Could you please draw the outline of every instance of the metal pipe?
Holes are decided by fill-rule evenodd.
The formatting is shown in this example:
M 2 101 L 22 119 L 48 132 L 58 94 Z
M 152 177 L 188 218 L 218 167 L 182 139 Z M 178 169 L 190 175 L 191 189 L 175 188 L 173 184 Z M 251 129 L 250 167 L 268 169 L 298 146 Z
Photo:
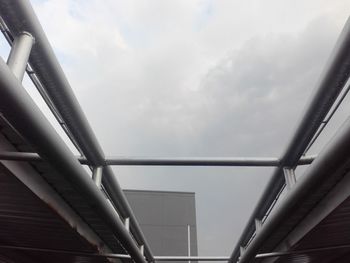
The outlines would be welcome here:
M 322 123 L 310 142 L 304 151 L 303 155 L 304 154 L 309 150 L 318 138 L 319 136 L 337 111 L 339 107 L 342 103 L 350 90 L 350 85 L 349 80 L 348 83 L 347 82 L 345 90 L 343 93 L 340 97 L 340 98 L 336 103 L 332 110 L 329 114 L 329 116 L 325 116 L 327 117 L 322 121 Z
M 55 249 L 37 248 L 33 247 L 26 247 L 6 245 L 0 245 L 0 249 L 31 251 L 47 253 L 61 254 L 66 255 L 71 255 L 87 257 L 99 257 L 108 258 L 131 259 L 130 255 L 125 254 L 103 253 L 98 253 L 100 254 L 78 251 L 65 250 Z M 306 254 L 317 253 L 317 252 L 334 250 L 345 249 L 350 248 L 350 245 L 342 245 L 338 246 L 333 246 L 307 249 L 303 250 L 283 251 L 274 252 L 257 254 L 255 257 L 257 259 L 261 259 L 266 258 L 287 256 L 291 255 Z M 190 260 L 197 261 L 228 261 L 231 259 L 226 256 L 193 256 L 189 257 L 185 256 L 155 256 L 155 261 L 186 261 Z
M 106 165 L 128 165 L 135 166 L 133 165 L 152 166 L 253 166 L 251 167 L 260 166 L 264 166 L 268 167 L 273 166 L 279 166 L 281 161 L 277 158 L 211 158 L 213 157 L 207 158 L 204 157 L 200 158 L 175 158 L 177 157 L 169 158 L 164 158 L 160 157 L 156 158 L 152 158 L 116 157 L 107 158 L 106 159 Z
M 277 167 L 281 165 L 281 160 L 277 158 L 246 157 L 237 157 L 233 158 L 227 157 L 187 157 L 189 158 L 167 157 L 142 158 L 134 157 L 106 157 L 105 164 L 108 165 L 127 165 L 134 166 L 138 165 L 147 166 L 234 166 L 257 167 Z M 308 156 L 301 158 L 298 164 L 301 165 L 306 165 L 311 163 L 317 157 L 313 155 L 314 156 Z
M 62 69 L 35 14 L 33 9 L 28 0 L 5 0 L 0 2 L 0 15 L 3 19 L 11 32 L 16 35 L 23 31 L 29 32 L 34 36 L 36 43 L 32 50 L 29 60 L 30 64 L 46 91 L 55 107 L 63 119 L 72 135 L 89 162 L 93 166 L 103 166 L 105 158 L 102 150 L 78 102 Z M 104 187 L 111 198 L 112 202 L 118 210 L 123 211 L 124 216 L 130 217 L 131 227 L 132 234 L 139 243 L 145 245 L 145 254 L 148 261 L 153 261 L 153 254 L 150 248 L 125 197 L 111 169 L 105 169 L 102 183 L 112 181 L 108 187 Z M 119 196 L 119 199 L 114 198 Z
M 55 106 L 70 127 L 75 127 L 75 129 L 71 129 L 76 139 L 77 138 L 80 145 L 84 145 L 84 152 L 91 153 L 86 157 L 95 163 L 95 165 L 102 165 L 102 158 L 97 158 L 97 156 L 103 156 L 103 152 L 101 148 L 96 142 L 97 140 L 75 96 L 63 71 L 42 28 L 38 19 L 34 12 L 33 8 L 28 0 L 5 0 L 0 2 L 0 15 L 15 38 L 23 31 L 28 32 L 35 38 L 35 44 L 32 49 L 29 61 L 32 68 L 35 72 L 52 100 Z
M 187 237 L 188 253 L 188 257 L 191 257 L 191 230 L 190 225 L 187 225 Z M 191 263 L 191 260 L 189 260 L 188 263 Z
M 341 128 L 327 145 L 321 152 L 318 157 L 309 167 L 306 173 L 299 180 L 290 191 L 281 204 L 277 207 L 275 209 L 265 221 L 263 225 L 257 233 L 255 237 L 241 256 L 239 263 L 245 263 L 250 262 L 255 256 L 261 247 L 267 239 L 271 238 L 271 234 L 284 222 L 289 219 L 288 218 L 307 198 L 310 194 L 316 191 L 320 187 L 320 183 L 329 178 L 329 174 L 344 174 L 348 171 L 350 164 L 350 118 L 348 118 Z
M 25 251 L 33 251 L 37 252 L 50 253 L 68 255 L 78 256 L 89 257 L 96 257 L 111 258 L 130 259 L 130 255 L 124 254 L 98 253 L 100 254 L 86 252 L 56 249 L 39 248 L 31 247 L 14 246 L 8 245 L 0 245 L 0 249 L 16 250 Z
M 307 107 L 303 116 L 282 158 L 282 167 L 294 168 L 302 154 L 308 145 L 320 125 L 332 106 L 338 95 L 344 86 L 348 79 L 350 74 L 350 53 L 348 48 L 350 45 L 350 23 L 348 19 L 343 30 L 339 37 L 330 57 L 320 78 L 310 102 Z M 231 255 L 231 261 L 236 262 L 240 256 L 239 248 L 242 244 L 246 244 L 254 232 L 254 222 L 255 218 L 263 218 L 266 212 L 274 202 L 276 196 L 280 191 L 284 184 L 283 170 L 280 166 L 274 172 L 251 216 Z
M 103 253 L 93 253 L 78 251 L 55 249 L 38 248 L 32 247 L 26 247 L 6 245 L 0 245 L 0 249 L 18 250 L 25 251 L 31 251 L 47 253 L 61 254 L 66 255 L 70 255 L 90 257 L 116 258 L 123 259 L 131 259 L 130 255 L 125 254 Z M 189 257 L 187 256 L 155 256 L 155 261 L 186 261 L 190 260 L 197 261 L 228 261 L 230 257 L 214 256 L 202 256 L 204 257 L 194 256 Z
M 135 239 L 140 245 L 144 245 L 145 255 L 149 262 L 154 262 L 153 254 L 149 246 L 137 220 L 118 182 L 116 177 L 113 172 L 110 166 L 104 167 L 102 181 L 104 188 L 107 192 L 110 198 L 118 209 L 119 214 L 125 218 L 129 218 L 130 222 L 129 229 Z
M 53 104 L 46 91 L 42 86 L 41 82 L 40 81 L 31 67 L 27 62 L 27 65 L 26 72 L 41 96 L 56 119 L 75 147 L 82 156 L 84 154 L 83 153 L 73 136 L 69 130 L 66 126 L 66 125 L 59 113 Z M 0 16 L 0 29 L 8 43 L 12 48 L 13 45 L 13 37 L 2 18 Z
M 21 81 L 23 80 L 24 75 L 27 65 L 31 50 L 34 43 L 34 39 L 32 35 L 30 33 L 26 32 L 21 32 L 14 40 L 14 42 L 9 55 L 7 63 L 9 67 L 15 76 Z
M 244 158 L 246 157 L 238 158 L 190 158 L 159 158 L 155 157 L 153 158 L 131 157 L 106 157 L 104 164 L 107 165 L 124 165 L 137 166 L 141 165 L 146 166 L 229 166 L 262 167 L 279 166 L 281 162 L 278 158 L 262 158 L 256 157 Z M 27 161 L 42 161 L 41 157 L 37 153 L 21 152 L 0 152 L 0 160 Z M 299 161 L 297 165 L 304 165 L 311 164 L 316 157 L 315 155 L 302 157 Z M 77 160 L 82 164 L 91 165 L 85 157 L 76 156 Z
M 336 250 L 343 249 L 349 249 L 350 247 L 350 245 L 341 245 L 337 246 L 330 246 L 326 247 L 314 248 L 299 250 L 281 251 L 266 253 L 257 254 L 255 257 L 256 259 L 263 258 L 279 257 L 292 255 L 309 254 L 326 251 Z
M 0 112 L 23 137 L 29 144 L 33 146 L 44 160 L 48 161 L 53 168 L 62 176 L 75 187 L 78 192 L 85 197 L 87 202 L 95 212 L 102 216 L 101 217 L 111 229 L 113 233 L 123 246 L 136 262 L 141 263 L 146 262 L 135 243 L 125 228 L 117 213 L 110 205 L 102 193 L 96 186 L 78 161 L 71 152 L 68 147 L 59 136 L 55 130 L 49 123 L 43 114 L 24 89 L 20 82 L 12 73 L 4 61 L 0 57 Z

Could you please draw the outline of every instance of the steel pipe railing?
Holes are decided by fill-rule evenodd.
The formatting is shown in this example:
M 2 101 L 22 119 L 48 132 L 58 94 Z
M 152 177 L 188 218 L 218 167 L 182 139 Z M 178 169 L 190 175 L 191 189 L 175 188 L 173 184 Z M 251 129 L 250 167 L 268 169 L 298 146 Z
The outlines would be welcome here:
M 334 174 L 343 174 L 347 173 L 350 166 L 350 118 L 348 118 L 346 122 L 329 143 L 321 152 L 316 160 L 312 163 L 304 176 L 300 178 L 300 180 L 289 192 L 283 201 L 265 221 L 263 226 L 259 230 L 254 238 L 241 256 L 239 262 L 244 263 L 250 262 L 256 255 L 258 250 L 276 229 L 279 225 L 287 220 L 289 216 L 293 214 L 298 206 L 304 202 L 309 194 L 315 192 L 323 181 L 329 178 L 329 175 Z
M 29 32 L 34 37 L 36 42 L 30 54 L 29 63 L 34 72 L 35 72 L 43 87 L 49 96 L 52 103 L 59 113 L 80 149 L 91 165 L 96 166 L 102 166 L 104 161 L 104 154 L 75 96 L 63 71 L 35 14 L 28 0 L 6 0 L 0 2 L 0 15 L 3 19 L 11 32 L 15 37 L 23 31 Z M 153 254 L 128 203 L 126 198 L 119 185 L 112 170 L 107 168 L 103 172 L 102 184 L 109 184 L 105 188 L 113 203 L 118 210 L 125 216 L 130 218 L 132 233 L 137 242 L 145 247 L 145 255 L 148 261 L 153 261 Z
M 47 94 L 40 81 L 37 77 L 35 73 L 32 69 L 28 63 L 27 65 L 26 72 L 41 96 L 62 128 L 75 147 L 82 156 L 84 154 L 83 153 L 73 136 L 67 127 L 60 114 L 55 107 Z M 3 20 L 0 15 L 0 29 L 8 43 L 12 48 L 13 45 L 14 38 Z
M 185 158 L 175 158 L 177 157 L 169 158 L 165 157 L 161 158 L 148 158 L 126 157 L 106 157 L 105 161 L 106 165 L 128 165 L 132 166 L 136 165 L 151 166 L 228 166 L 251 167 L 277 167 L 281 165 L 281 160 L 277 158 L 244 157 L 232 158 L 228 157 L 216 158 L 211 157 Z M 306 165 L 311 163 L 317 157 L 313 156 L 308 156 L 301 159 L 298 165 Z
M 106 157 L 103 164 L 111 166 L 113 165 L 142 166 L 210 166 L 253 167 L 275 167 L 281 166 L 281 160 L 277 158 L 253 158 L 255 157 L 247 158 L 155 158 L 117 157 Z M 42 161 L 41 157 L 37 153 L 23 152 L 0 152 L 0 160 L 26 161 L 31 162 Z M 306 156 L 299 159 L 298 165 L 307 165 L 312 163 L 316 156 Z M 91 165 L 85 157 L 76 156 L 76 159 L 82 164 Z
M 103 253 L 92 253 L 79 251 L 52 249 L 32 247 L 26 247 L 6 245 L 0 245 L 0 249 L 11 250 L 28 251 L 32 251 L 51 254 L 56 254 L 87 257 L 107 258 L 130 259 L 130 255 L 123 254 Z M 295 255 L 302 254 L 309 254 L 323 252 L 327 251 L 342 250 L 350 248 L 350 245 L 340 245 L 338 246 L 332 246 L 317 248 L 311 248 L 302 250 L 284 251 L 280 251 L 264 253 L 260 253 L 255 256 L 256 259 L 261 259 L 274 257 L 277 258 L 285 256 Z M 155 261 L 228 261 L 231 259 L 226 256 L 154 256 Z
M 350 54 L 349 50 L 350 42 L 350 23 L 348 19 L 328 61 L 309 103 L 302 118 L 299 123 L 295 132 L 282 158 L 282 167 L 295 168 L 299 159 L 311 140 L 320 125 L 332 106 L 338 95 L 348 80 L 350 73 Z M 245 245 L 255 231 L 254 223 L 255 219 L 263 218 L 266 212 L 274 201 L 281 188 L 284 185 L 283 168 L 277 168 L 264 191 L 242 234 L 235 247 L 231 256 L 231 261 L 236 262 L 239 258 L 240 253 L 239 248 Z M 239 262 L 246 262 L 257 251 L 258 246 L 254 245 L 255 250 L 249 249 L 250 254 L 244 252 L 245 258 Z M 261 240 L 260 237 L 264 231 L 259 231 L 254 239 L 248 247 L 251 247 L 253 243 L 257 244 L 254 240 Z M 300 188 L 300 182 L 297 187 Z M 266 228 L 263 225 L 262 229 Z
M 0 111 L 4 118 L 10 122 L 11 124 L 39 154 L 57 171 L 68 181 L 72 184 L 77 191 L 84 196 L 86 200 L 96 212 L 101 215 L 102 219 L 106 222 L 126 250 L 136 262 L 142 263 L 146 262 L 132 238 L 125 228 L 117 213 L 110 205 L 101 191 L 96 186 L 79 162 L 74 157 L 74 156 L 68 147 L 59 136 L 55 130 L 49 123 L 43 114 L 24 89 L 20 82 L 11 71 L 4 61 L 0 57 Z

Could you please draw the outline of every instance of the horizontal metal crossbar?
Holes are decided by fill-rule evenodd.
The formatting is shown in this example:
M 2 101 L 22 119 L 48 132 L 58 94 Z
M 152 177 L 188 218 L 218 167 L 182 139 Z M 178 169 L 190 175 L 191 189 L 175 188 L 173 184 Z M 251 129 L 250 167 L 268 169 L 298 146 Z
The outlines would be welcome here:
M 298 165 L 311 164 L 315 156 L 301 157 L 314 141 L 323 128 L 316 133 L 350 75 L 348 46 L 350 42 L 350 26 L 348 22 L 318 84 L 318 88 L 296 130 L 282 158 L 147 158 L 125 157 L 105 157 L 103 152 L 76 98 L 28 1 L 13 0 L 0 2 L 0 15 L 4 20 L 0 27 L 9 41 L 17 40 L 19 50 L 24 52 L 18 54 L 15 42 L 7 65 L 0 61 L 0 72 L 3 78 L 0 82 L 5 94 L 0 100 L 3 108 L 3 112 L 26 139 L 43 157 L 35 153 L 7 152 L 0 153 L 0 160 L 25 161 L 33 162 L 45 160 L 70 180 L 72 184 L 77 185 L 89 202 L 94 203 L 104 219 L 110 226 L 129 255 L 119 254 L 92 254 L 84 252 L 64 251 L 45 249 L 4 246 L 0 247 L 5 248 L 100 257 L 133 259 L 137 262 L 145 263 L 145 256 L 148 261 L 229 261 L 236 262 L 239 258 L 241 263 L 248 262 L 253 258 L 276 257 L 301 253 L 310 253 L 333 249 L 350 248 L 346 246 L 310 249 L 301 251 L 276 252 L 261 254 L 256 254 L 263 243 L 281 221 L 292 212 L 292 205 L 301 200 L 306 188 L 323 178 L 320 163 L 330 160 L 337 164 L 342 163 L 343 156 L 335 157 L 328 153 L 321 155 L 313 164 L 314 168 L 309 173 L 311 179 L 301 182 L 298 187 L 262 225 L 260 220 L 271 208 L 285 183 L 282 174 L 285 170 L 290 188 L 295 182 L 294 168 Z M 103 167 L 112 165 L 147 166 L 202 166 L 277 167 L 277 168 L 253 213 L 240 239 L 230 257 L 192 257 L 164 256 L 154 257 L 135 217 L 110 167 Z M 25 69 L 31 72 L 30 76 L 36 86 L 40 86 L 43 97 L 69 137 L 84 157 L 74 156 L 56 134 L 33 103 L 24 96 L 17 80 L 21 80 Z M 85 173 L 79 163 L 94 167 L 94 177 L 96 185 L 105 189 L 111 201 L 126 221 L 125 227 L 121 219 L 115 216 L 115 211 L 109 207 L 100 191 L 85 178 Z M 28 32 L 37 42 L 33 47 L 31 38 L 19 45 L 22 36 L 22 41 L 29 37 L 22 32 Z M 336 142 L 343 142 L 350 131 L 350 127 L 343 136 L 338 136 Z M 246 247 L 240 258 L 239 248 Z M 328 149 L 334 150 L 335 146 L 331 144 Z M 336 106 L 327 121 L 333 114 L 338 106 Z M 23 62 L 17 65 L 13 63 L 18 61 Z M 247 240 L 251 241 L 247 247 Z M 29 65 L 26 64 L 29 56 Z M 28 131 L 29 126 L 34 128 Z M 14 74 L 16 80 L 10 73 Z
M 104 165 L 110 165 L 108 166 L 119 165 L 142 166 L 230 166 L 263 167 L 277 167 L 281 166 L 281 160 L 277 158 L 257 158 L 253 157 L 233 158 L 211 158 L 207 157 L 185 158 L 166 158 L 156 157 L 152 158 L 134 157 L 106 157 L 104 161 Z M 0 160 L 27 161 L 40 161 L 43 159 L 38 154 L 27 152 L 0 152 Z M 299 159 L 298 165 L 304 165 L 311 164 L 316 157 L 317 156 L 306 156 Z M 90 165 L 89 161 L 84 157 L 76 156 L 77 160 L 82 164 Z
M 0 245 L 1 249 L 15 250 L 26 251 L 33 251 L 37 252 L 57 254 L 70 255 L 89 257 L 117 258 L 122 259 L 131 259 L 130 255 L 125 254 L 103 253 L 93 253 L 78 251 L 67 250 L 51 249 L 30 247 L 26 247 L 5 245 Z M 320 252 L 336 250 L 342 249 L 346 249 L 350 248 L 350 245 L 341 245 L 339 246 L 332 246 L 317 248 L 312 248 L 303 250 L 285 251 L 281 251 L 257 254 L 255 257 L 257 259 L 269 258 L 274 257 L 280 257 L 292 255 L 309 254 Z M 154 261 L 229 261 L 231 257 L 225 256 L 154 256 Z

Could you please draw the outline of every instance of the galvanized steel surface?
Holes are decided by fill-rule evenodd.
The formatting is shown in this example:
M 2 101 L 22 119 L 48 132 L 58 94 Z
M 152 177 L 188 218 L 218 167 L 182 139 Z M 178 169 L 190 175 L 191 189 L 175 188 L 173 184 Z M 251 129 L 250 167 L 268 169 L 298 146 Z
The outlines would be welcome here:
M 38 22 L 32 15 L 30 6 L 25 0 L 1 1 L 4 18 L 9 21 L 11 30 L 17 34 L 24 29 L 35 33 L 35 37 L 38 43 L 31 56 L 31 64 L 40 77 L 60 113 L 64 118 L 90 163 L 94 165 L 105 165 L 106 160 L 89 125 L 79 106 Z M 317 203 L 342 177 L 348 165 L 346 157 L 348 153 L 340 143 L 348 144 L 346 137 L 350 136 L 346 133 L 343 137 L 338 135 L 335 145 L 331 145 L 318 162 L 313 164 L 302 183 L 291 191 L 291 195 L 272 216 L 268 218 L 263 226 L 242 257 L 241 262 L 249 261 L 260 249 L 272 249 Z M 81 207 L 81 193 L 86 196 L 92 193 L 98 194 L 87 181 L 82 180 L 82 174 L 79 169 L 77 160 L 68 161 L 68 157 L 73 158 L 62 147 L 58 146 L 58 150 L 51 147 L 52 152 L 44 147 L 46 142 L 53 147 L 51 132 L 46 132 L 45 138 L 45 128 L 40 129 L 38 124 L 42 122 L 34 117 L 30 118 L 25 111 L 27 102 L 18 98 L 17 105 L 21 106 L 23 111 L 16 109 L 13 114 L 8 109 L 2 108 L 9 119 L 19 130 L 46 159 L 50 160 L 51 166 L 40 163 L 35 164 L 36 168 L 41 171 L 46 180 L 56 187 L 61 195 L 69 199 L 69 203 L 78 210 L 84 218 L 92 218 L 94 213 L 86 208 L 96 208 L 93 204 L 94 198 L 88 197 L 90 205 L 86 207 Z M 294 168 L 302 154 L 348 78 L 350 71 L 350 53 L 348 47 L 350 42 L 349 27 L 348 23 L 319 83 L 319 88 L 316 92 L 282 160 L 282 166 Z M 152 256 L 144 237 L 111 169 L 107 167 L 104 172 L 103 182 L 107 191 L 123 217 L 130 217 L 132 222 L 131 229 L 136 234 L 136 238 L 139 243 L 145 242 L 148 256 Z M 284 182 L 280 167 L 275 173 L 269 185 L 248 224 L 240 240 L 239 245 L 245 244 L 254 230 L 254 222 L 256 218 L 261 219 L 265 214 Z M 131 254 L 142 262 L 139 251 L 132 245 L 121 224 L 117 223 L 118 227 L 114 228 Z M 71 173 L 78 176 L 73 178 L 65 177 L 65 180 L 57 179 L 58 174 L 51 171 L 53 166 L 62 175 Z M 38 135 L 25 130 L 25 125 L 29 125 L 29 118 L 35 125 Z M 15 82 L 8 78 L 2 82 L 3 89 L 8 85 L 16 88 Z M 143 165 L 155 165 L 160 160 L 137 160 Z M 84 189 L 78 189 L 79 194 L 71 188 L 70 182 L 76 185 L 83 183 Z M 178 160 L 163 160 L 165 165 L 178 165 Z M 325 171 L 329 172 L 338 171 L 335 175 L 327 181 Z M 114 160 L 115 164 L 128 163 L 133 163 L 133 160 Z M 238 245 L 231 256 L 233 261 L 238 258 Z M 107 215 L 109 211 L 106 206 L 97 210 Z M 345 156 L 338 156 L 335 149 L 344 151 Z M 21 21 L 18 17 L 18 12 L 21 16 L 30 18 Z M 9 74 L 2 64 L 3 75 Z M 285 224 L 281 221 L 287 216 L 289 221 Z M 325 163 L 331 163 L 333 167 L 324 167 Z M 39 135 L 48 142 L 39 141 Z M 316 190 L 315 187 L 319 181 L 323 181 Z M 61 157 L 57 162 L 53 155 Z M 299 255 L 302 260 L 311 260 Z M 187 160 L 180 160 L 185 166 Z M 108 219 L 110 225 L 116 224 Z M 4 99 L 3 105 L 9 105 Z M 19 124 L 21 118 L 25 124 Z M 62 168 L 62 163 L 69 166 Z M 25 116 L 19 118 L 20 112 Z M 300 205 L 301 197 L 305 199 Z M 335 155 L 330 157 L 329 151 Z M 99 196 L 99 203 L 103 202 Z M 25 103 L 20 105 L 19 100 Z M 306 193 L 307 189 L 312 192 Z M 264 242 L 268 237 L 268 242 Z
M 196 158 L 193 157 L 189 158 L 177 158 L 155 157 L 151 158 L 145 157 L 107 157 L 104 161 L 104 165 L 115 165 L 138 166 L 232 166 L 255 167 L 281 166 L 281 160 L 277 158 L 260 158 L 256 157 L 238 158 L 209 158 L 211 157 L 204 158 L 200 157 Z M 42 158 L 38 154 L 30 152 L 16 152 L 0 151 L 0 160 L 29 161 L 42 161 Z M 311 164 L 316 157 L 312 155 L 303 157 L 299 160 L 298 165 L 304 165 Z M 75 157 L 81 164 L 92 165 L 85 157 L 77 156 Z
M 263 226 L 249 245 L 241 257 L 239 262 L 250 262 L 257 253 L 264 251 L 271 251 L 311 210 L 345 175 L 350 170 L 350 117 L 327 146 L 326 148 L 322 150 L 318 157 L 310 166 L 306 173 L 290 191 L 283 201 L 266 220 Z
M 135 242 L 131 238 L 129 234 L 125 229 L 119 217 L 100 190 L 96 186 L 66 145 L 60 138 L 55 130 L 48 122 L 42 113 L 25 91 L 20 83 L 11 72 L 5 63 L 0 58 L 0 87 L 2 96 L 0 96 L 0 110 L 6 118 L 15 128 L 37 151 L 44 159 L 49 161 L 51 167 L 54 168 L 67 183 L 74 187 L 75 191 L 84 197 L 83 202 L 87 203 L 92 211 L 99 214 L 103 220 L 117 237 L 124 247 L 133 258 L 139 262 L 144 262 L 145 260 L 136 246 Z
M 283 158 L 282 165 L 290 168 L 294 168 L 324 118 L 330 109 L 349 77 L 350 73 L 350 54 L 349 50 L 350 42 L 350 21 L 348 20 L 327 63 L 313 96 L 298 126 L 294 135 L 287 148 Z M 262 219 L 273 203 L 280 190 L 284 184 L 283 172 L 281 168 L 277 168 L 264 191 L 238 242 L 235 247 L 231 257 L 232 262 L 237 262 L 240 253 L 239 250 L 240 246 L 245 246 L 255 231 L 254 223 L 256 219 Z M 253 253 L 259 253 L 256 249 Z
M 90 163 L 95 166 L 104 166 L 104 154 L 81 108 L 59 63 L 31 6 L 28 0 L 9 0 L 5 1 L 0 1 L 0 16 L 3 18 L 11 32 L 16 36 L 23 31 L 31 32 L 36 42 L 33 48 L 29 59 L 30 65 L 35 72 L 58 112 L 63 119 L 78 145 Z M 140 245 L 144 245 L 147 259 L 152 261 L 152 253 L 133 213 L 113 173 L 112 169 L 107 168 L 103 171 L 105 175 L 102 182 L 109 185 L 105 187 L 112 200 L 117 209 L 131 219 L 131 229 L 135 238 Z

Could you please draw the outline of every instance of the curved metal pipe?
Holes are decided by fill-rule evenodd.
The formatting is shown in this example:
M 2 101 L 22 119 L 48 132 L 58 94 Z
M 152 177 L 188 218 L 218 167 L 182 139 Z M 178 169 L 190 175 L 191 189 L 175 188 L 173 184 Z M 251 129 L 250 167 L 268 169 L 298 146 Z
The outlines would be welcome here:
M 243 263 L 250 262 L 255 256 L 260 247 L 271 235 L 276 228 L 292 214 L 295 210 L 306 198 L 309 194 L 317 190 L 320 184 L 332 174 L 340 174 L 347 173 L 350 166 L 350 117 L 347 120 L 331 141 L 321 152 L 318 157 L 310 166 L 306 174 L 301 177 L 299 182 L 293 187 L 283 201 L 266 220 L 261 228 L 260 228 L 255 237 L 246 249 L 238 262 Z
M 303 152 L 306 148 L 336 99 L 342 89 L 349 78 L 350 74 L 350 54 L 349 50 L 350 42 L 350 20 L 348 19 L 340 35 L 327 63 L 312 97 L 304 114 L 298 125 L 295 133 L 288 146 L 282 159 L 282 166 L 294 168 Z M 261 219 L 274 201 L 284 183 L 284 180 L 282 168 L 277 168 L 274 172 L 246 226 L 231 256 L 231 262 L 237 262 L 240 252 L 240 246 L 244 246 L 249 240 L 255 230 L 254 223 L 255 219 Z M 260 235 L 259 233 L 256 238 Z
M 132 238 L 126 230 L 117 213 L 110 205 L 102 193 L 96 186 L 78 161 L 36 105 L 24 89 L 19 81 L 10 70 L 4 61 L 0 58 L 0 112 L 11 124 L 40 155 L 44 160 L 48 161 L 53 168 L 62 176 L 74 186 L 76 190 L 85 197 L 91 208 L 95 210 L 109 226 L 118 239 L 126 250 L 136 262 L 141 263 L 146 262 Z
M 78 102 L 62 69 L 36 16 L 28 0 L 6 0 L 0 2 L 0 14 L 10 31 L 17 36 L 20 32 L 25 31 L 30 32 L 35 39 L 35 45 L 32 50 L 29 59 L 30 65 L 40 80 L 54 105 L 68 127 L 75 140 L 91 165 L 96 166 L 103 166 L 105 158 L 104 154 Z M 153 260 L 153 254 L 123 193 L 118 186 L 115 190 L 110 187 L 106 187 L 110 196 L 117 209 L 123 211 L 131 220 L 132 227 L 133 235 L 138 242 L 145 247 L 145 254 L 149 262 Z M 112 177 L 116 180 L 112 170 L 107 169 L 107 178 Z M 114 199 L 115 191 L 120 199 Z

